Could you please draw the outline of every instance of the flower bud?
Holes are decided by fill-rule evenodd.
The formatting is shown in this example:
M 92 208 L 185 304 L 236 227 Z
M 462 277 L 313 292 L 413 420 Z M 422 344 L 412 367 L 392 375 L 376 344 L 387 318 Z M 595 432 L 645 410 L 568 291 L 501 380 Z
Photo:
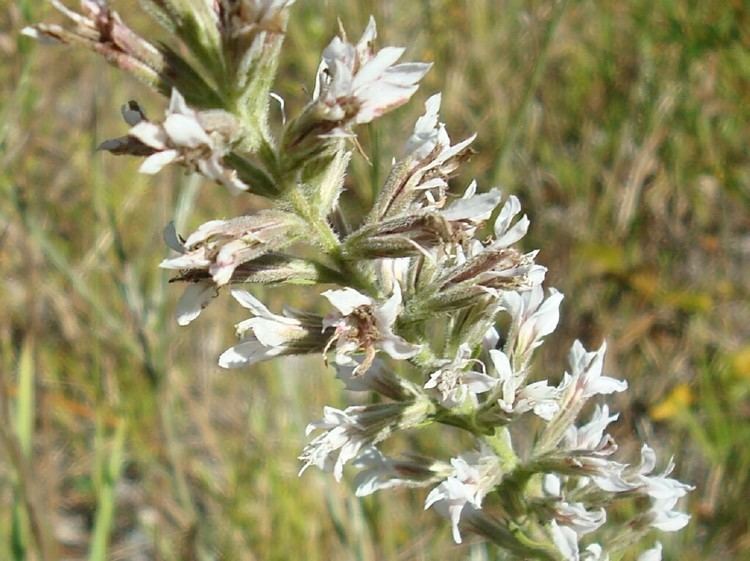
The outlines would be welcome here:
M 38 39 L 46 39 L 65 44 L 79 44 L 102 55 L 107 61 L 157 89 L 166 89 L 167 83 L 162 73 L 166 65 L 166 61 L 162 53 L 152 44 L 126 26 L 117 12 L 110 9 L 102 0 L 82 0 L 81 5 L 82 13 L 75 12 L 56 0 L 52 5 L 75 24 L 72 30 L 59 25 L 42 23 L 24 28 L 23 34 Z

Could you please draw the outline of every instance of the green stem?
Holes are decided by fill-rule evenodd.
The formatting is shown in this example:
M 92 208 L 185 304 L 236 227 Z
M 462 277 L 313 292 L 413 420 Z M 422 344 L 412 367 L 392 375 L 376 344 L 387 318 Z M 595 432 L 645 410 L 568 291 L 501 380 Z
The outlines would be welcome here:
M 340 240 L 327 220 L 317 214 L 316 210 L 304 194 L 299 186 L 292 185 L 284 189 L 284 196 L 295 212 L 299 216 L 310 226 L 311 230 L 310 234 L 314 235 L 317 244 L 335 264 L 346 284 L 361 290 L 374 297 L 379 297 L 377 288 L 369 277 L 358 268 L 356 264 L 346 259 Z
M 99 475 L 100 483 L 98 491 L 96 516 L 89 555 L 89 561 L 103 561 L 107 559 L 108 546 L 113 527 L 116 503 L 116 487 L 121 475 L 127 426 L 125 420 L 119 420 L 111 445 L 111 449 L 107 458 L 100 458 L 101 462 L 97 467 L 100 471 Z
M 332 257 L 340 255 L 341 242 L 329 224 L 326 220 L 316 215 L 315 210 L 308 200 L 301 191 L 299 187 L 295 185 L 285 190 L 285 194 L 288 201 L 292 206 L 295 212 L 306 222 L 310 225 L 316 235 L 318 243 L 325 252 Z

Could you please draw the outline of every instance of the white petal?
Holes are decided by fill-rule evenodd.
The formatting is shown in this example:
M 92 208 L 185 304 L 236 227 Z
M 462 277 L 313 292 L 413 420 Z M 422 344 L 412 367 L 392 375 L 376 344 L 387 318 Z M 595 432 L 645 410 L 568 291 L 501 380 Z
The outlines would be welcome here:
M 490 390 L 496 386 L 498 382 L 498 380 L 480 372 L 472 371 L 463 374 L 464 384 L 468 387 L 471 392 L 476 394 L 485 392 Z
M 339 310 L 342 315 L 347 316 L 351 314 L 355 309 L 361 306 L 371 306 L 373 303 L 372 299 L 353 289 L 347 288 L 335 290 L 329 290 L 322 293 L 323 296 L 328 299 L 331 304 Z
M 225 227 L 229 226 L 229 221 L 225 220 L 218 219 L 214 220 L 211 220 L 200 225 L 196 231 L 189 235 L 184 245 L 188 248 L 192 248 L 202 242 L 206 240 L 212 236 L 224 232 Z
M 394 324 L 401 309 L 402 299 L 402 295 L 400 286 L 398 282 L 393 283 L 393 293 L 385 303 L 374 310 L 374 315 L 379 328 L 385 332 L 389 332 L 392 325 Z
M 550 534 L 555 545 L 567 561 L 579 561 L 578 537 L 575 531 L 565 526 L 559 526 L 555 520 L 550 521 Z
M 189 284 L 177 303 L 176 310 L 177 323 L 181 326 L 187 325 L 199 316 L 201 312 L 215 296 L 219 293 L 213 283 L 206 281 Z
M 496 237 L 503 235 L 508 228 L 514 216 L 515 216 L 521 211 L 521 205 L 519 200 L 515 195 L 511 195 L 506 202 L 498 215 L 494 227 Z
M 230 369 L 254 364 L 271 358 L 281 353 L 279 349 L 265 347 L 260 342 L 255 339 L 249 339 L 229 348 L 220 355 L 218 363 L 220 367 Z
M 549 473 L 543 476 L 542 487 L 545 494 L 552 497 L 559 497 L 561 494 L 561 479 L 557 475 Z
M 491 349 L 489 352 L 493 365 L 500 381 L 504 381 L 510 378 L 513 374 L 509 359 L 505 353 L 497 349 Z
M 587 385 L 587 388 L 584 397 L 590 397 L 596 395 L 607 395 L 613 393 L 621 392 L 625 391 L 628 387 L 627 381 L 614 379 L 614 378 L 602 376 L 602 377 L 597 378 Z
M 525 214 L 512 228 L 506 231 L 503 235 L 496 239 L 493 245 L 500 247 L 507 247 L 517 242 L 525 236 L 531 223 Z
M 559 321 L 559 307 L 565 295 L 550 287 L 549 295 L 534 315 L 535 325 L 535 330 L 537 334 L 537 338 L 548 335 L 554 331 Z
M 250 310 L 255 316 L 266 317 L 274 317 L 274 314 L 271 313 L 264 304 L 245 290 L 237 289 L 231 289 L 231 294 L 239 304 Z
M 168 117 L 172 114 L 194 115 L 194 112 L 190 109 L 181 93 L 175 88 L 173 88 L 171 93 L 169 105 L 166 116 Z
M 357 44 L 356 49 L 360 61 L 367 61 L 371 55 L 372 44 L 377 36 L 377 29 L 375 20 L 373 16 L 370 16 L 367 26 Z
M 196 119 L 180 114 L 171 114 L 164 122 L 163 126 L 170 139 L 175 145 L 184 147 L 193 148 L 203 145 L 211 146 L 211 140 Z
M 495 327 L 491 327 L 485 334 L 482 341 L 482 345 L 483 349 L 488 350 L 494 349 L 499 341 L 500 338 L 499 333 Z
M 291 320 L 292 323 L 281 322 L 274 319 L 270 319 L 259 317 L 248 320 L 247 323 L 252 327 L 255 337 L 264 345 L 268 347 L 283 347 L 289 344 L 292 340 L 298 339 L 306 334 L 305 329 L 296 324 L 295 320 Z
M 141 121 L 130 129 L 128 135 L 134 137 L 150 147 L 160 151 L 166 149 L 167 136 L 165 130 L 160 126 L 147 121 Z
M 654 450 L 646 444 L 644 443 L 641 449 L 641 461 L 637 471 L 641 474 L 646 474 L 650 473 L 654 470 L 656 463 L 656 456 Z
M 661 543 L 657 541 L 654 547 L 650 549 L 643 552 L 637 559 L 637 561 L 662 561 L 662 547 Z
M 438 114 L 441 102 L 441 94 L 439 93 L 430 97 L 425 103 L 425 114 L 418 118 L 415 124 L 414 131 L 412 135 L 407 142 L 405 148 L 405 152 L 418 160 L 425 158 L 432 152 L 437 144 L 438 138 Z
M 176 150 L 166 150 L 157 152 L 145 159 L 139 168 L 139 172 L 150 175 L 156 174 L 165 166 L 174 161 L 178 158 L 179 154 Z
M 418 354 L 421 349 L 420 345 L 411 344 L 399 336 L 391 335 L 392 336 L 382 339 L 377 345 L 385 352 L 393 358 L 397 360 L 405 360 Z
M 461 198 L 441 213 L 446 220 L 452 221 L 467 219 L 475 221 L 486 220 L 491 214 L 493 210 L 499 203 L 501 199 L 500 191 L 493 189 L 486 193 L 482 193 L 465 199 Z
M 217 286 L 223 286 L 230 282 L 233 274 L 239 263 L 232 261 L 225 263 L 214 263 L 209 266 L 209 272 Z
M 376 55 L 361 68 L 354 78 L 352 86 L 354 90 L 364 86 L 368 86 L 382 76 L 384 72 L 396 62 L 403 54 L 406 49 L 395 47 L 385 47 L 379 51 Z
M 651 526 L 665 532 L 673 532 L 678 531 L 685 527 L 689 522 L 690 516 L 684 513 L 675 511 L 661 512 L 651 523 Z
M 210 261 L 206 259 L 201 251 L 194 251 L 196 252 L 186 253 L 170 258 L 164 259 L 159 265 L 160 268 L 177 270 L 186 269 L 205 269 L 210 265 Z

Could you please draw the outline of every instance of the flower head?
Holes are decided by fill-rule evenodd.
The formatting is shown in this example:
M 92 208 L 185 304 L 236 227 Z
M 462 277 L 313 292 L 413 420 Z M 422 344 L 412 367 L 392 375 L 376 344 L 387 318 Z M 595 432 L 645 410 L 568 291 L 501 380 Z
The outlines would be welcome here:
M 386 457 L 374 446 L 363 451 L 354 463 L 355 466 L 362 469 L 356 476 L 355 483 L 357 487 L 356 495 L 360 497 L 367 496 L 377 491 L 397 487 L 423 487 L 435 481 L 439 476 L 435 467 L 435 463 L 429 460 L 418 458 L 395 459 Z
M 325 318 L 324 327 L 334 327 L 334 334 L 329 344 L 336 343 L 336 362 L 340 365 L 356 365 L 355 374 L 366 371 L 371 365 L 377 351 L 381 350 L 396 360 L 404 360 L 412 357 L 418 353 L 421 347 L 411 343 L 394 333 L 393 328 L 402 304 L 401 290 L 399 285 L 395 282 L 392 296 L 384 302 L 380 303 L 351 288 L 325 291 L 323 294 L 338 311 Z M 362 363 L 357 365 L 353 358 L 354 353 L 365 352 L 365 357 Z
M 498 457 L 487 448 L 483 448 L 479 451 L 468 453 L 452 459 L 453 473 L 429 493 L 425 501 L 425 509 L 434 507 L 442 514 L 450 519 L 452 527 L 453 538 L 456 543 L 462 543 L 459 525 L 464 509 L 480 509 L 485 495 L 496 486 L 502 477 L 502 472 Z
M 512 369 L 510 361 L 505 352 L 492 348 L 489 352 L 497 379 L 502 388 L 502 392 L 498 400 L 499 407 L 507 413 L 518 415 L 531 410 L 542 419 L 549 420 L 558 411 L 557 396 L 557 389 L 549 386 L 546 380 L 539 381 L 528 385 L 524 385 L 525 371 L 516 372 Z
M 351 124 L 364 124 L 407 102 L 418 88 L 418 83 L 432 65 L 421 63 L 395 64 L 404 52 L 404 48 L 388 47 L 376 52 L 373 47 L 377 32 L 374 19 L 370 18 L 367 28 L 356 45 L 349 43 L 345 37 L 335 37 L 324 51 L 318 74 L 314 95 L 318 113 L 323 120 L 335 123 L 341 133 L 346 134 L 345 127 Z
M 314 465 L 325 471 L 332 471 L 337 481 L 342 478 L 344 464 L 364 454 L 370 454 L 373 446 L 387 438 L 396 431 L 410 428 L 424 421 L 431 409 L 428 401 L 421 400 L 363 406 L 352 406 L 342 411 L 332 407 L 325 407 L 323 420 L 308 425 L 306 431 L 308 435 L 317 430 L 322 430 L 305 448 L 299 459 L 304 462 L 299 474 L 304 472 L 309 466 Z
M 250 319 L 244 320 L 236 325 L 237 335 L 241 338 L 241 342 L 225 351 L 219 358 L 219 365 L 224 368 L 235 368 L 252 364 L 278 356 L 310 353 L 319 351 L 325 346 L 325 336 L 322 332 L 322 318 L 317 318 L 309 314 L 301 314 L 295 315 L 290 312 L 285 315 L 273 314 L 258 300 L 245 290 L 232 289 L 232 296 L 244 307 L 250 310 L 253 315 Z
M 157 123 L 147 120 L 141 111 L 139 119 L 127 117 L 135 113 L 124 114 L 128 123 L 132 125 L 127 136 L 106 141 L 99 148 L 118 154 L 148 155 L 138 170 L 146 174 L 156 174 L 169 163 L 179 163 L 225 186 L 234 192 L 244 191 L 250 188 L 238 178 L 236 171 L 224 165 L 223 158 L 229 151 L 239 132 L 239 125 L 231 114 L 221 110 L 195 111 L 188 106 L 180 92 L 173 88 L 169 105 L 163 122 Z
M 213 220 L 203 224 L 184 241 L 175 233 L 173 224 L 168 225 L 164 238 L 168 244 L 178 255 L 166 259 L 159 265 L 163 268 L 185 271 L 196 270 L 207 271 L 217 286 L 225 285 L 230 281 L 234 272 L 240 265 L 293 242 L 299 234 L 299 226 L 298 219 L 292 215 L 281 211 L 262 211 L 255 214 L 227 220 Z
M 467 345 L 462 343 L 457 352 L 456 357 L 452 360 L 444 360 L 442 365 L 437 370 L 433 372 L 424 387 L 428 389 L 435 389 L 438 394 L 438 399 L 443 406 L 450 407 L 460 406 L 468 399 L 475 407 L 478 403 L 477 394 L 487 392 L 497 384 L 497 379 L 487 375 L 484 371 L 484 365 L 478 360 L 471 358 L 471 348 Z
M 521 293 L 509 291 L 501 295 L 501 304 L 511 317 L 512 324 L 511 328 L 512 346 L 510 353 L 516 368 L 524 368 L 530 359 L 532 352 L 542 344 L 543 338 L 553 332 L 557 326 L 559 319 L 559 308 L 564 296 L 555 289 L 549 289 L 549 296 L 544 299 L 544 292 L 541 286 L 536 286 L 530 290 Z

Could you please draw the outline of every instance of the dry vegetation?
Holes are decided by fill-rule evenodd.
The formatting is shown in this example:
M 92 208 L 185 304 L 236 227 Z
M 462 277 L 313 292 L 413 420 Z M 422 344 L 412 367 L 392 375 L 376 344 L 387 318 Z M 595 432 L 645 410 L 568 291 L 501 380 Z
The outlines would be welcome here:
M 171 315 L 177 294 L 157 265 L 167 252 L 160 239 L 162 226 L 173 216 L 189 230 L 209 217 L 238 215 L 256 201 L 226 197 L 217 187 L 171 171 L 154 179 L 136 174 L 137 162 L 93 151 L 97 143 L 122 131 L 117 107 L 135 97 L 154 115 L 164 106 L 158 97 L 86 53 L 60 47 L 42 47 L 18 36 L 21 26 L 51 13 L 40 1 L 5 2 L 0 14 L 0 388 L 0 559 L 45 559 L 174 560 L 341 560 L 502 559 L 502 555 L 480 544 L 453 547 L 447 527 L 422 510 L 423 493 L 402 491 L 363 501 L 317 472 L 296 477 L 304 427 L 327 404 L 345 401 L 339 385 L 320 360 L 291 360 L 238 372 L 219 371 L 215 358 L 234 338 L 227 326 L 243 314 L 225 297 L 190 327 L 178 329 Z M 632 433 L 677 456 L 679 478 L 698 487 L 690 497 L 691 525 L 665 543 L 665 559 L 750 559 L 750 306 L 750 11 L 743 0 L 697 3 L 685 1 L 424 0 L 417 2 L 299 0 L 294 9 L 278 92 L 298 108 L 312 82 L 320 50 L 335 31 L 337 15 L 356 36 L 371 12 L 379 21 L 384 44 L 409 44 L 412 58 L 436 63 L 414 102 L 361 132 L 373 160 L 356 159 L 344 205 L 365 208 L 427 95 L 443 89 L 444 116 L 455 139 L 479 130 L 478 154 L 460 180 L 462 188 L 471 177 L 519 195 L 533 222 L 526 246 L 544 248 L 538 262 L 549 266 L 548 284 L 564 291 L 563 323 L 539 360 L 557 366 L 575 336 L 592 346 L 608 337 L 608 370 L 633 388 L 615 406 L 623 413 L 615 436 L 624 443 Z M 141 30 L 153 25 L 129 0 L 114 3 Z M 305 289 L 269 291 L 270 305 L 307 299 Z M 417 437 L 437 451 L 445 443 L 433 432 Z

